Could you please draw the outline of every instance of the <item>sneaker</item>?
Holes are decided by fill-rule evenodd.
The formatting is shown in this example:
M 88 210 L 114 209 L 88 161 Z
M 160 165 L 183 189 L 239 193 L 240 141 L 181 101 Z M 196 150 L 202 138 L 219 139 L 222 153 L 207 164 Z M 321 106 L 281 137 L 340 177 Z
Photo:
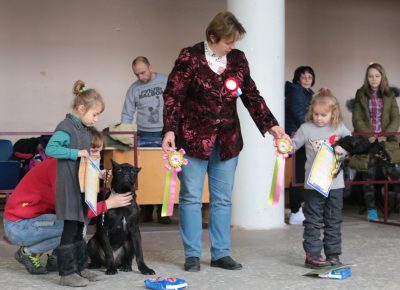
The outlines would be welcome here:
M 184 270 L 190 272 L 196 272 L 200 271 L 200 258 L 198 257 L 187 257 L 185 260 L 184 266 Z
M 305 221 L 305 217 L 302 209 L 301 206 L 297 213 L 290 213 L 289 222 L 290 225 L 299 225 L 303 224 L 304 219 Z
M 312 257 L 311 255 L 307 253 L 306 256 L 305 262 L 305 266 L 314 269 L 322 268 L 326 267 L 331 266 L 331 263 L 327 262 L 322 256 L 316 257 Z
M 15 259 L 26 267 L 27 271 L 32 274 L 46 274 L 47 272 L 46 268 L 41 265 L 40 258 L 40 254 L 28 254 L 24 253 L 23 248 L 24 247 L 20 247 L 18 251 L 15 254 Z
M 367 213 L 367 218 L 368 220 L 377 221 L 379 220 L 377 210 L 375 209 L 369 209 Z
M 47 261 L 46 268 L 48 272 L 54 272 L 58 271 L 57 256 L 54 252 L 51 254 L 47 254 Z
M 340 260 L 338 255 L 327 255 L 326 262 L 330 263 L 331 266 L 338 266 L 342 264 Z

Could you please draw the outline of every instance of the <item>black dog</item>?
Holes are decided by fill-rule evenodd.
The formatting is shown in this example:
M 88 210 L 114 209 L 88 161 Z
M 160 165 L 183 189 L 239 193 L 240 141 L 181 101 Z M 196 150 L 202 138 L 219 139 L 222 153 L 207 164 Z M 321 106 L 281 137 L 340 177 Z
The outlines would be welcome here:
M 136 201 L 135 184 L 140 168 L 135 167 L 127 163 L 119 164 L 112 160 L 112 179 L 111 188 L 113 192 L 118 193 L 132 192 L 133 196 L 131 205 L 121 208 L 114 208 L 109 210 L 104 216 L 104 221 L 101 215 L 97 217 L 96 224 L 97 229 L 95 235 L 88 241 L 88 252 L 91 261 L 88 268 L 98 268 L 105 266 L 107 275 L 113 275 L 117 273 L 117 269 L 126 272 L 132 271 L 132 261 L 135 254 L 139 271 L 143 274 L 148 275 L 152 275 L 156 272 L 145 265 L 143 256 L 140 231 L 138 222 L 139 220 L 139 209 Z

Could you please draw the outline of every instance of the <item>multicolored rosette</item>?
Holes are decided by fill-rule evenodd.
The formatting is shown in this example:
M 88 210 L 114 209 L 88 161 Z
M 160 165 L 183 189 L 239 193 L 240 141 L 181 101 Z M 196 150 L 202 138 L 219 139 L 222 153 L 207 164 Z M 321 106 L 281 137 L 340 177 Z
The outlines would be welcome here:
M 161 213 L 161 217 L 169 216 L 173 216 L 173 210 L 175 198 L 177 175 L 178 172 L 182 171 L 182 165 L 187 165 L 188 161 L 183 157 L 186 152 L 182 148 L 177 151 L 173 148 L 171 148 L 169 153 L 163 154 L 163 159 L 167 161 L 165 165 L 167 170 L 163 202 Z
M 276 148 L 276 155 L 277 155 L 275 163 L 272 181 L 269 198 L 268 203 L 276 207 L 279 202 L 280 194 L 284 185 L 285 160 L 288 156 L 292 148 L 290 141 L 284 138 L 279 139 L 275 139 L 274 144 Z
M 224 87 L 234 96 L 239 97 L 242 93 L 241 89 L 240 89 L 238 80 L 237 79 L 233 77 L 230 77 L 226 79 L 224 83 Z

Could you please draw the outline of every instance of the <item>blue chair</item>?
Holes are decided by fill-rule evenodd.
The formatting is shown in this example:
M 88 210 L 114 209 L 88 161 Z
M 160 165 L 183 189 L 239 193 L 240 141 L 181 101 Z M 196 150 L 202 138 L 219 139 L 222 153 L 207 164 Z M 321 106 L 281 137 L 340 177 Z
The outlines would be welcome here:
M 6 139 L 0 139 L 0 161 L 8 161 L 12 155 L 13 153 L 13 147 L 11 141 Z
M 9 196 L 15 188 L 19 181 L 21 167 L 19 162 L 14 160 L 9 160 L 13 153 L 13 149 L 12 144 L 10 140 L 0 139 L 0 193 L 5 195 L 5 202 L 7 202 Z

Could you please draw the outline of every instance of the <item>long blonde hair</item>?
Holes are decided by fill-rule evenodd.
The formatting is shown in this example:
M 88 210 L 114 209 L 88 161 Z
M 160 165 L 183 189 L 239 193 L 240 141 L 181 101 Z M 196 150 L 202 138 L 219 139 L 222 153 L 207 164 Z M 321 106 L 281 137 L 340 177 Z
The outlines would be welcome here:
M 343 120 L 342 114 L 341 112 L 339 103 L 337 99 L 329 89 L 322 88 L 315 94 L 314 94 L 308 111 L 306 117 L 307 121 L 313 121 L 313 110 L 315 106 L 322 105 L 327 107 L 332 114 L 331 119 L 331 125 L 333 128 L 337 128 Z

